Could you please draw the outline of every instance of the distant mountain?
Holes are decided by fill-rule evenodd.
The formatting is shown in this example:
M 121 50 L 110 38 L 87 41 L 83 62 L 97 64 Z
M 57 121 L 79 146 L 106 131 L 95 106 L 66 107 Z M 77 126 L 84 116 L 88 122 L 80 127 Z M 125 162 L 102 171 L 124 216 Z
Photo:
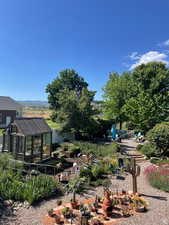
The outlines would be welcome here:
M 26 108 L 49 108 L 49 105 L 47 101 L 40 101 L 36 100 L 38 101 L 34 100 L 36 101 L 26 100 L 24 101 L 18 101 L 18 103 L 19 103 L 25 107 Z
M 29 108 L 49 108 L 49 103 L 46 101 L 32 100 L 34 101 L 30 100 L 25 100 L 23 101 L 16 101 L 22 105 L 24 106 L 22 107 Z M 97 108 L 100 108 L 103 102 L 104 101 L 93 101 L 93 105 Z

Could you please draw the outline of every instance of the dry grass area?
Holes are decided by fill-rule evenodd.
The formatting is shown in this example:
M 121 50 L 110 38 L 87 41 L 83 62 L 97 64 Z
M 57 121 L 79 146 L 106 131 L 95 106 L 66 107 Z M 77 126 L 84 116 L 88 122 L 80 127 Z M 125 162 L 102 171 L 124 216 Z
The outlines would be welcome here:
M 23 112 L 23 117 L 43 117 L 45 119 L 49 119 L 51 114 L 51 110 L 47 109 L 25 109 Z
M 41 117 L 45 119 L 49 126 L 53 129 L 59 130 L 61 127 L 61 125 L 59 123 L 53 122 L 50 120 L 50 116 L 52 112 L 51 110 L 47 109 L 25 109 L 23 112 L 23 117 L 36 117 L 34 118 L 39 117 L 37 118 Z

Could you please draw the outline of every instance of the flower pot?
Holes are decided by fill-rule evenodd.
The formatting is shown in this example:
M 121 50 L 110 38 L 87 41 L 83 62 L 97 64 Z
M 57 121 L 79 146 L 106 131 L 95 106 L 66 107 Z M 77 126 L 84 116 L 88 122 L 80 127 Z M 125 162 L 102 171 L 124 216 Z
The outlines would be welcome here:
M 61 216 L 55 215 L 52 217 L 55 219 L 55 223 L 58 224 L 62 223 L 61 222 L 61 218 L 59 217 Z
M 109 217 L 112 215 L 112 209 L 111 211 L 107 210 L 108 211 L 105 211 L 106 216 Z
M 139 213 L 144 212 L 147 211 L 145 210 L 147 209 L 143 206 L 144 207 L 138 207 L 134 210 L 137 212 L 141 212 Z
M 78 202 L 74 201 L 76 202 L 71 202 L 71 205 L 72 209 L 78 209 Z

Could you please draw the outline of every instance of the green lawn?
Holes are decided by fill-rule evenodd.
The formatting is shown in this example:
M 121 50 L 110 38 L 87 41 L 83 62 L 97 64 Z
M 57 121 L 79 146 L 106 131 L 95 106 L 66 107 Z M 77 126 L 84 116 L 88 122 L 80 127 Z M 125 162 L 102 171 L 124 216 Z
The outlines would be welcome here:
M 61 128 L 61 124 L 59 123 L 54 122 L 51 120 L 47 119 L 46 121 L 49 126 L 53 129 L 60 130 Z

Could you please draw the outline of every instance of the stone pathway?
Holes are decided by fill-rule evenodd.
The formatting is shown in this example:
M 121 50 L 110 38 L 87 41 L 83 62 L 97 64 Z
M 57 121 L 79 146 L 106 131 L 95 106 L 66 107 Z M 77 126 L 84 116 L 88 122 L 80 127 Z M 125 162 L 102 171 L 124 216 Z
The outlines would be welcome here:
M 135 158 L 137 162 L 137 163 L 145 161 L 145 159 L 144 155 L 143 155 L 139 152 L 136 150 L 137 145 L 138 145 L 140 144 L 136 142 L 134 138 L 130 138 L 132 139 L 125 139 L 120 143 L 122 150 L 127 155 Z

